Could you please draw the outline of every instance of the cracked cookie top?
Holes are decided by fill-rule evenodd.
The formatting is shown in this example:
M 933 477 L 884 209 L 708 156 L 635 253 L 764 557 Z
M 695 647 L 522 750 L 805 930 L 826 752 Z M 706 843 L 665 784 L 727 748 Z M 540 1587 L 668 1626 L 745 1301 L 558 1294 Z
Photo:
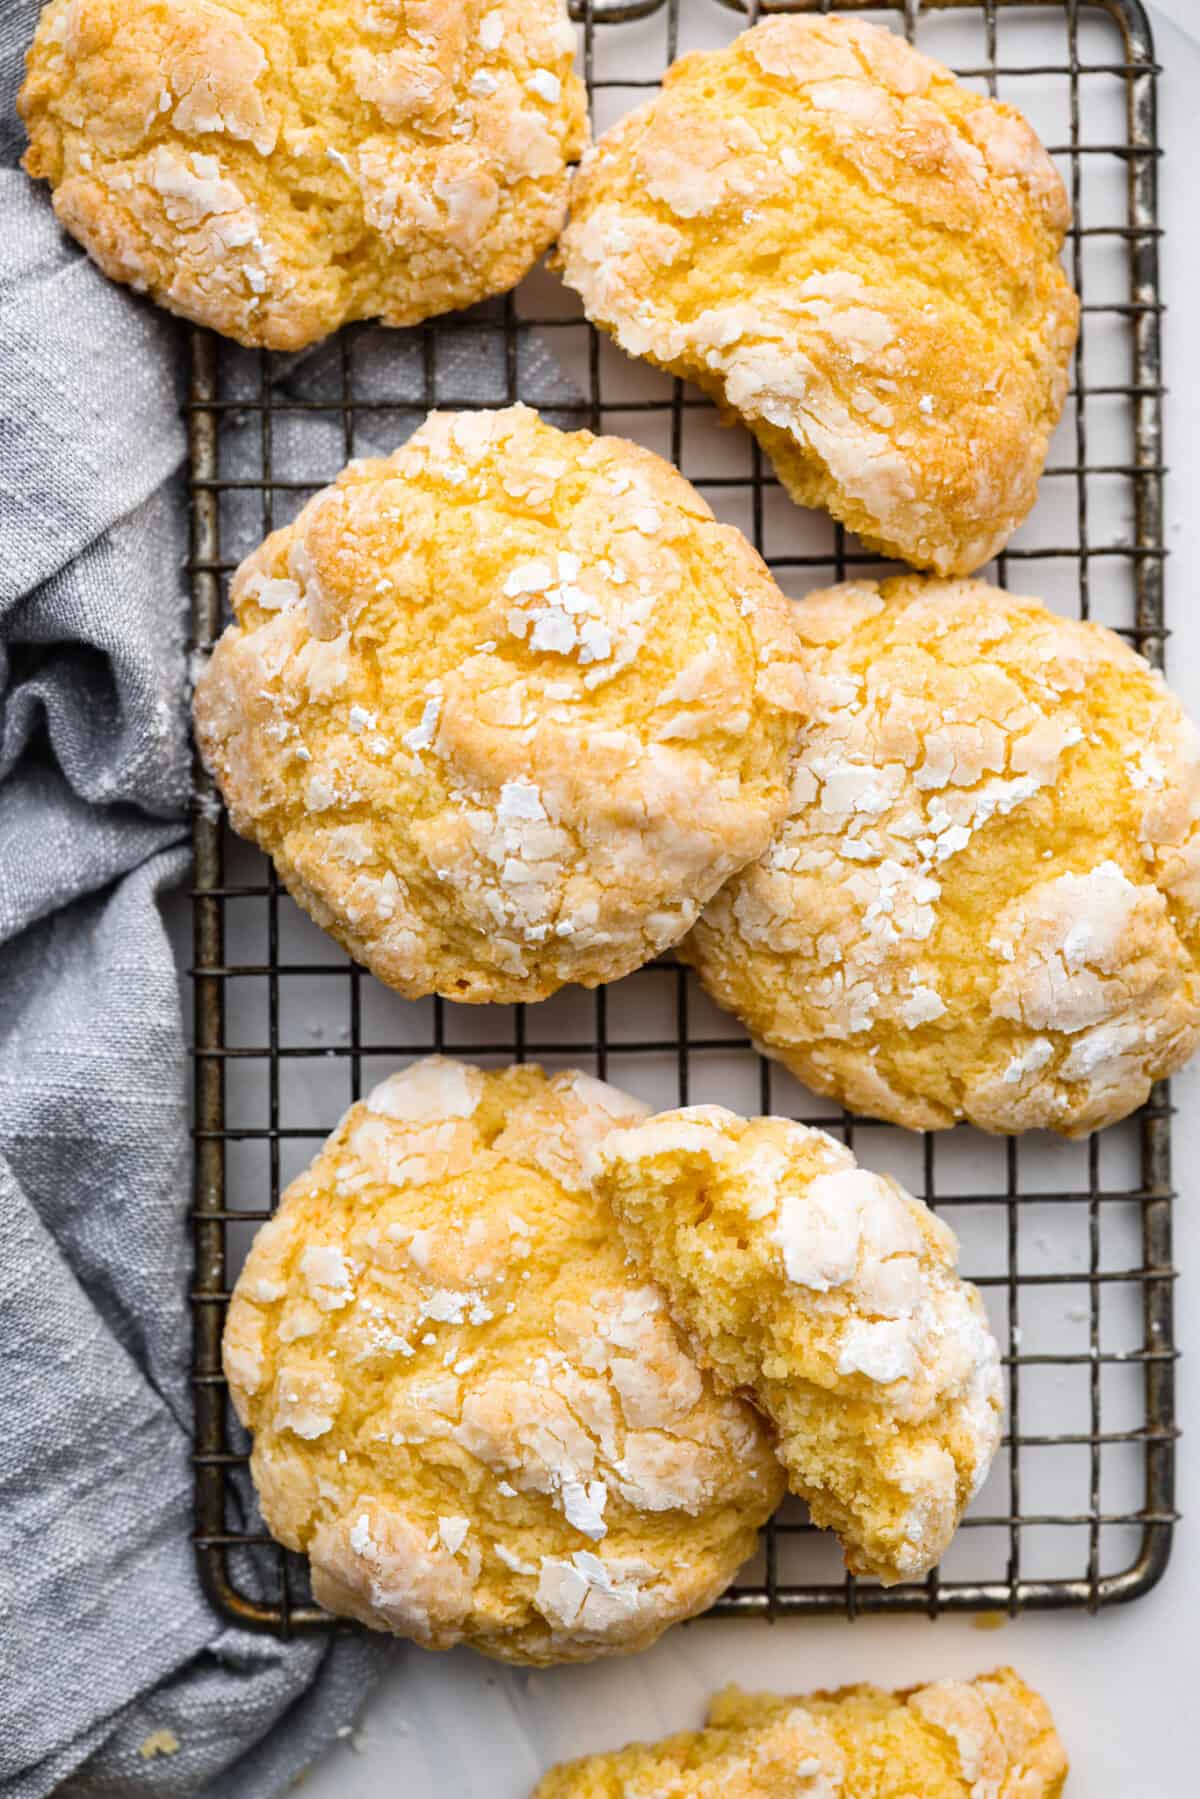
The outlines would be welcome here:
M 252 1470 L 266 1522 L 279 1541 L 310 1556 L 316 1598 L 331 1610 L 439 1649 L 463 1641 L 504 1660 L 544 1664 L 645 1647 L 670 1624 L 709 1605 L 747 1557 L 784 1484 L 764 1426 L 742 1400 L 722 1396 L 689 1354 L 656 1288 L 626 1265 L 611 1215 L 592 1189 L 584 1165 L 604 1134 L 643 1115 L 639 1102 L 579 1072 L 548 1077 L 531 1065 L 493 1072 L 433 1057 L 390 1077 L 350 1111 L 256 1239 L 230 1303 L 223 1358 L 237 1412 L 254 1434 Z
M 864 1685 L 794 1697 L 747 1693 L 732 1686 L 714 1696 L 704 1729 L 593 1756 L 553 1769 L 537 1787 L 534 1799 L 698 1799 L 968 1799 L 1059 1799 L 1069 1766 L 1046 1703 L 1009 1667 L 968 1681 L 946 1680 L 895 1693 Z
M 241 566 L 231 589 L 237 622 L 226 631 L 196 689 L 198 742 L 223 791 L 235 827 L 270 852 L 295 898 L 380 978 L 411 997 L 431 992 L 467 1001 L 538 1000 L 569 980 L 591 985 L 617 978 L 679 939 L 726 877 L 762 852 L 784 811 L 801 673 L 792 612 L 744 537 L 716 520 L 691 486 L 661 458 L 620 439 L 557 431 L 526 409 L 433 416 L 388 460 L 354 463 Z
M 964 1508 L 983 1482 L 1000 1439 L 1000 1356 L 978 1292 L 955 1273 L 958 1243 L 946 1224 L 892 1181 L 859 1166 L 850 1151 L 825 1133 L 776 1116 L 746 1120 L 721 1107 L 696 1105 L 617 1129 L 595 1148 L 596 1185 L 619 1219 L 633 1260 L 662 1286 L 674 1319 L 726 1390 L 746 1392 L 772 1422 L 791 1489 L 807 1500 L 814 1522 L 837 1533 L 850 1569 L 890 1584 L 924 1574 L 947 1548 Z
M 708 908 L 684 948 L 713 997 L 739 1014 L 765 1049 L 812 1087 L 859 1111 L 922 1130 L 966 1119 L 995 1132 L 1048 1128 L 1078 1136 L 1125 1116 L 1190 1055 L 1200 1033 L 1200 738 L 1157 673 L 1104 626 L 1067 619 L 981 583 L 908 578 L 847 584 L 811 595 L 794 609 L 809 654 L 806 704 L 788 817 L 764 857 L 733 879 Z
M 575 36 L 562 0 L 139 0 L 51 0 L 41 15 L 19 104 L 31 140 L 24 167 L 51 184 L 57 216 L 109 276 L 145 292 L 173 311 L 251 345 L 294 350 L 359 317 L 403 326 L 505 290 L 517 283 L 557 234 L 566 204 L 567 166 L 586 142 L 585 94 L 572 69 Z
M 616 123 L 584 158 L 572 188 L 570 218 L 555 255 L 593 322 L 611 332 L 623 349 L 697 382 L 754 431 L 796 501 L 826 509 L 876 549 L 940 573 L 965 574 L 987 562 L 1028 513 L 1065 393 L 1079 310 L 1058 259 L 1070 214 L 1062 182 L 1029 125 L 1013 108 L 978 95 L 885 28 L 850 19 L 786 17 L 767 19 L 721 50 L 686 55 L 669 70 L 661 94 Z

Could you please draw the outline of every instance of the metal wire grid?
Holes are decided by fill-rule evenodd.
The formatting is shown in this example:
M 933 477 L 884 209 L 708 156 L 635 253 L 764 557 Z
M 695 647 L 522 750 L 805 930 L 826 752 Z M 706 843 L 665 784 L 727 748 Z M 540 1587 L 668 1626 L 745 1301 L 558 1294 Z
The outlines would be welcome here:
M 942 1567 L 921 1583 L 886 1589 L 854 1581 L 790 1501 L 764 1534 L 763 1548 L 714 1611 L 755 1617 L 826 1612 L 981 1610 L 1100 1606 L 1147 1592 L 1166 1568 L 1175 1514 L 1169 1107 L 1164 1087 L 1133 1121 L 1068 1152 L 959 1132 L 918 1137 L 839 1113 L 793 1085 L 714 1012 L 683 968 L 667 959 L 611 988 L 574 994 L 565 1025 L 544 1006 L 474 1009 L 465 1049 L 484 1062 L 532 1056 L 587 1065 L 630 1084 L 639 1067 L 673 1072 L 666 1104 L 712 1095 L 817 1122 L 899 1174 L 951 1219 L 964 1241 L 964 1270 L 983 1286 L 1006 1353 L 1009 1434 L 991 1479 Z M 348 1101 L 399 1058 L 458 1048 L 462 1009 L 434 1000 L 412 1008 L 390 995 L 392 1027 L 376 1042 L 369 1026 L 376 986 L 329 944 L 297 960 L 290 948 L 295 911 L 266 860 L 229 836 L 214 790 L 199 769 L 194 833 L 195 1121 L 195 1543 L 204 1582 L 218 1604 L 242 1623 L 288 1634 L 334 1623 L 310 1601 L 303 1562 L 271 1542 L 252 1508 L 245 1441 L 231 1415 L 220 1365 L 220 1339 L 240 1231 L 271 1216 L 291 1161 L 305 1162 Z M 982 30 L 983 59 L 958 68 L 994 92 L 1011 78 L 1051 77 L 1069 90 L 1069 141 L 1052 147 L 1064 165 L 1075 211 L 1067 261 L 1083 303 L 1083 326 L 1069 405 L 1074 417 L 1073 458 L 1046 471 L 1074 487 L 1076 542 L 1008 550 L 996 567 L 1000 582 L 1024 559 L 1071 581 L 1083 617 L 1093 611 L 1098 570 L 1115 558 L 1124 592 L 1123 619 L 1108 618 L 1156 664 L 1163 653 L 1159 304 L 1157 280 L 1155 61 L 1140 0 L 906 0 L 887 5 L 811 0 L 574 0 L 593 108 L 613 89 L 655 88 L 659 76 L 609 77 L 601 69 L 602 32 L 661 18 L 664 64 L 676 55 L 686 8 L 740 11 L 730 31 L 771 10 L 887 13 L 911 37 L 931 14 L 971 16 Z M 248 393 L 245 355 L 201 330 L 192 334 L 190 404 L 194 646 L 210 648 L 225 620 L 224 588 L 238 558 L 222 549 L 223 504 L 232 496 L 257 500 L 259 536 L 323 482 L 280 466 L 279 440 L 286 414 L 336 420 L 343 460 L 354 453 L 359 420 L 395 410 L 363 394 L 356 376 L 364 332 L 355 327 L 336 340 L 333 390 L 281 358 L 258 354 Z M 522 396 L 522 337 L 578 325 L 578 317 L 526 317 L 513 297 L 385 339 L 420 356 L 420 406 L 405 402 L 409 429 L 428 406 L 476 403 L 442 389 L 440 351 L 461 330 L 495 331 L 503 342 L 503 404 Z M 688 419 L 710 407 L 675 380 L 661 398 L 609 397 L 602 341 L 588 328 L 585 395 L 556 398 L 552 416 L 594 428 L 665 428 L 670 456 L 688 473 Z M 698 479 L 719 508 L 736 494 L 748 504 L 747 528 L 781 579 L 811 584 L 875 562 L 837 527 L 821 553 L 772 555 L 768 526 L 776 483 L 755 445 L 747 473 Z M 315 979 L 345 996 L 347 1022 L 336 1046 L 296 1041 L 290 992 Z M 285 1101 L 289 1076 L 316 1061 L 347 1076 L 341 1100 L 294 1123 Z M 1124 541 L 1098 544 L 1089 529 L 1089 484 L 1097 477 L 1121 482 L 1132 527 Z M 1117 222 L 1088 222 L 1084 172 L 1092 158 L 1123 165 L 1124 216 Z M 1084 83 L 1094 77 L 1121 84 L 1125 132 L 1094 143 L 1085 129 Z M 1090 385 L 1084 374 L 1088 335 L 1115 324 L 1126 340 L 1128 377 Z M 1066 58 L 1023 63 L 1000 52 L 1020 46 L 1024 22 L 1053 15 L 1065 32 Z M 265 1040 L 234 1044 L 226 1029 L 239 982 L 265 986 Z M 1129 448 L 1115 459 L 1089 460 L 1088 405 L 1122 407 Z M 1118 298 L 1089 299 L 1090 254 L 1104 239 L 1127 250 L 1126 284 Z M 226 925 L 234 906 L 266 925 L 259 953 L 229 956 Z M 253 473 L 228 473 L 225 453 L 234 425 L 255 442 Z M 1116 58 L 1089 53 L 1084 34 L 1096 14 L 1122 46 Z M 1073 1477 L 1045 1486 L 1036 1459 L 1068 1457 Z M 251 1124 L 232 1103 L 254 1074 L 261 1111 Z M 250 1177 L 233 1167 L 240 1150 L 265 1148 L 265 1166 Z M 1082 1302 L 1064 1315 L 1080 1328 L 1064 1343 L 1055 1306 L 1072 1293 Z

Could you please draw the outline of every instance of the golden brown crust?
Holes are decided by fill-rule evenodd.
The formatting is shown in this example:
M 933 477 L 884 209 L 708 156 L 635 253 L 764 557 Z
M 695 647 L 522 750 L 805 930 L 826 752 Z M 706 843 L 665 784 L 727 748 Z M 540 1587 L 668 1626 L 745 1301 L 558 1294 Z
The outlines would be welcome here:
M 784 811 L 801 669 L 791 611 L 754 552 L 666 462 L 624 440 L 558 432 L 522 406 L 495 413 L 434 415 L 393 458 L 353 465 L 241 566 L 231 590 L 238 621 L 226 631 L 196 689 L 199 746 L 220 784 L 236 828 L 270 852 L 295 898 L 380 978 L 411 997 L 435 991 L 471 1002 L 539 1000 L 568 980 L 592 986 L 630 971 L 682 936 L 721 881 L 763 850 Z
M 565 208 L 567 164 L 587 141 L 583 86 L 572 71 L 574 37 L 561 0 L 230 0 L 50 0 L 39 20 L 19 104 L 31 140 L 24 167 L 51 184 L 57 216 L 110 277 L 147 292 L 169 309 L 251 345 L 295 350 L 357 317 L 403 326 L 505 290 L 518 282 L 557 234 Z
M 280 1542 L 310 1555 L 316 1598 L 333 1611 L 439 1649 L 463 1641 L 509 1662 L 548 1663 L 636 1649 L 712 1602 L 754 1547 L 757 1530 L 779 1499 L 783 1481 L 762 1424 L 741 1400 L 721 1396 L 687 1353 L 656 1289 L 626 1267 L 611 1217 L 591 1189 L 583 1165 L 600 1138 L 643 1113 L 639 1102 L 578 1072 L 547 1078 L 533 1065 L 493 1072 L 432 1057 L 386 1080 L 350 1111 L 256 1239 L 230 1303 L 223 1358 L 235 1408 L 254 1434 L 252 1470 L 266 1521 Z
M 538 1786 L 532 1799 L 711 1799 L 1060 1799 L 1069 1766 L 1046 1703 L 1009 1667 L 967 1682 L 944 1681 L 894 1694 L 866 1685 L 790 1698 L 744 1693 L 732 1686 L 714 1697 L 705 1728 L 553 1768 Z
M 943 1128 L 963 1118 L 994 1132 L 1048 1128 L 1078 1136 L 1124 1117 L 1191 1054 L 1200 1032 L 1200 738 L 1158 676 L 1113 633 L 974 582 L 913 578 L 849 584 L 809 596 L 794 609 L 808 646 L 807 721 L 801 729 L 790 814 L 764 857 L 725 885 L 683 947 L 713 997 L 742 1017 L 758 1042 L 809 1086 L 861 1111 L 916 1129 Z
M 779 17 L 746 31 L 724 50 L 685 56 L 669 72 L 661 96 L 619 121 L 582 160 L 557 256 L 567 282 L 580 293 L 589 316 L 629 351 L 700 383 L 756 433 L 795 500 L 828 509 L 875 548 L 942 573 L 968 573 L 993 556 L 1028 512 L 1065 392 L 1079 309 L 1057 259 L 1069 217 L 1063 184 L 1027 123 L 1012 108 L 976 95 L 888 30 L 849 19 Z

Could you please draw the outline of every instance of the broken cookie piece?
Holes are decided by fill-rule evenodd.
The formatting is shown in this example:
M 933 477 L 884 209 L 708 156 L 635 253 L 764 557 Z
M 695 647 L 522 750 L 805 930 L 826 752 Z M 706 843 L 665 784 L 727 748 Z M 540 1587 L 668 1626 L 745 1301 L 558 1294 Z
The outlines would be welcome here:
M 859 1166 L 848 1149 L 821 1131 L 777 1117 L 746 1119 L 715 1105 L 670 1111 L 615 1130 L 595 1147 L 596 1186 L 620 1221 L 633 1264 L 662 1288 L 673 1320 L 724 1390 L 747 1394 L 772 1424 L 791 1490 L 807 1501 L 814 1523 L 837 1533 L 850 1571 L 892 1584 L 924 1575 L 946 1550 L 966 1506 L 982 1484 L 1000 1439 L 1001 1359 L 978 1291 L 956 1274 L 958 1244 L 948 1226 L 891 1180 Z

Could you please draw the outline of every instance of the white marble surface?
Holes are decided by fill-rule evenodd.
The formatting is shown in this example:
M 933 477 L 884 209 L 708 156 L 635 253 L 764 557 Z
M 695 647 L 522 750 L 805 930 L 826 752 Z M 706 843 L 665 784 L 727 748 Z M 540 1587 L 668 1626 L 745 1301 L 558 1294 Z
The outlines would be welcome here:
M 1083 1799 L 1162 1799 L 1194 1792 L 1200 1730 L 1193 1675 L 1200 1605 L 1200 1552 L 1190 1523 L 1183 1523 L 1168 1573 L 1156 1592 L 1126 1608 L 1099 1614 L 1029 1615 L 986 1635 L 968 1619 L 873 1619 L 778 1623 L 702 1621 L 669 1634 L 654 1650 L 633 1660 L 536 1673 L 510 1671 L 463 1652 L 437 1658 L 397 1644 L 391 1670 L 354 1729 L 303 1781 L 309 1799 L 521 1799 L 554 1759 L 697 1723 L 707 1692 L 727 1680 L 788 1691 L 867 1678 L 892 1686 L 950 1674 L 966 1675 L 1009 1659 L 1052 1701 L 1076 1771 L 1068 1789 Z M 1164 0 L 1155 20 L 1164 75 L 1161 93 L 1161 131 L 1167 149 L 1161 214 L 1168 231 L 1162 284 L 1169 307 L 1164 355 L 1172 394 L 1167 413 L 1170 650 L 1168 673 L 1195 713 L 1200 714 L 1200 614 L 1192 594 L 1200 558 L 1200 452 L 1192 435 L 1191 410 L 1200 400 L 1200 336 L 1195 327 L 1200 255 L 1194 195 L 1200 102 L 1200 7 L 1195 0 Z M 1194 1419 L 1195 1367 L 1200 1340 L 1192 1307 L 1200 1256 L 1200 1067 L 1177 1079 L 1176 1170 L 1183 1193 L 1177 1209 L 1177 1261 L 1184 1271 L 1177 1334 L 1185 1355 L 1180 1381 L 1180 1414 L 1185 1427 Z M 1180 1488 L 1185 1508 L 1200 1485 L 1200 1432 L 1181 1443 Z

